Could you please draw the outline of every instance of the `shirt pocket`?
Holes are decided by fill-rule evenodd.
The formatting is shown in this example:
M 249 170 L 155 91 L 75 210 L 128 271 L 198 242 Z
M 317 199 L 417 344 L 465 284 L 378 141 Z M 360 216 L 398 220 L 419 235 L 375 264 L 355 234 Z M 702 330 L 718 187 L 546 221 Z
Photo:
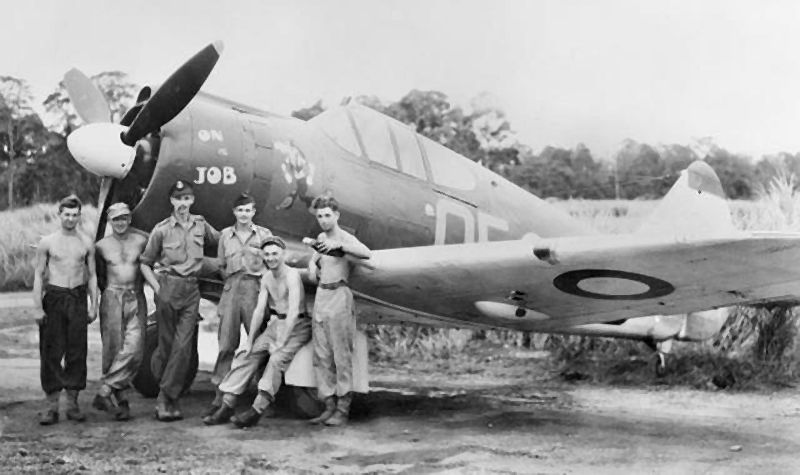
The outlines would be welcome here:
M 202 259 L 204 254 L 204 235 L 201 230 L 200 232 L 194 232 L 190 235 L 188 245 L 187 244 L 188 249 L 187 249 L 189 257 L 197 259 Z
M 261 257 L 261 250 L 257 243 L 252 243 L 242 248 L 242 256 L 243 264 L 246 268 L 248 272 L 255 273 L 259 273 L 263 265 L 263 261 Z
M 180 263 L 186 260 L 186 254 L 182 245 L 181 241 L 165 241 L 163 244 L 163 252 L 168 264 L 173 264 Z

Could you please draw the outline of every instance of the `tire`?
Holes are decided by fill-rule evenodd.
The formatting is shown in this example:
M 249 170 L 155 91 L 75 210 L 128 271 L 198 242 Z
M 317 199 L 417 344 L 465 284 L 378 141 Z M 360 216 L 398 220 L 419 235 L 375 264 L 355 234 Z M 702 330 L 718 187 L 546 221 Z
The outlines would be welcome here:
M 283 385 L 276 396 L 276 403 L 292 412 L 296 417 L 308 419 L 319 416 L 324 411 L 324 404 L 316 398 L 317 389 L 304 387 Z
M 152 398 L 157 397 L 159 390 L 159 381 L 154 378 L 151 369 L 151 358 L 157 346 L 158 340 L 157 325 L 155 321 L 148 320 L 145 332 L 145 339 L 143 351 L 143 358 L 138 372 L 132 383 L 135 389 L 145 397 Z M 182 393 L 186 393 L 190 388 L 193 382 L 197 372 L 199 361 L 197 349 L 197 326 L 195 326 L 192 351 L 193 355 L 184 385 Z

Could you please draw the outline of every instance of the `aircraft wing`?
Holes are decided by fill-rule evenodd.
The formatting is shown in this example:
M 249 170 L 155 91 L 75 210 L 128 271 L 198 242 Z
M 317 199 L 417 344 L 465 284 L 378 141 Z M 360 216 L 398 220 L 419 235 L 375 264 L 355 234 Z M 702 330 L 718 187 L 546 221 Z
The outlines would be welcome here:
M 448 316 L 464 323 L 532 330 L 545 330 L 571 325 L 611 321 L 642 316 L 679 314 L 725 306 L 774 300 L 797 300 L 800 296 L 800 233 L 763 233 L 734 231 L 723 235 L 690 240 L 667 236 L 617 235 L 491 242 L 373 251 L 372 268 L 360 267 L 351 278 L 353 288 L 374 301 L 417 309 L 420 316 Z

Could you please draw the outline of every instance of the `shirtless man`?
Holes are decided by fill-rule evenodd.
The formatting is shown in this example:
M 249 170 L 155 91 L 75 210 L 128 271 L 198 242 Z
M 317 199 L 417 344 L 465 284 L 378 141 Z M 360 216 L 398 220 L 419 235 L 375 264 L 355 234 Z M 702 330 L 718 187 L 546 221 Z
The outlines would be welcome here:
M 356 323 L 353 295 L 346 284 L 353 266 L 366 261 L 371 255 L 370 250 L 354 236 L 338 227 L 339 214 L 337 201 L 331 197 L 318 197 L 312 203 L 311 207 L 322 230 L 316 241 L 308 242 L 316 250 L 309 263 L 309 275 L 312 281 L 318 281 L 314 307 L 313 332 L 314 364 L 319 395 L 325 404 L 325 411 L 318 417 L 309 422 L 316 424 L 323 423 L 330 426 L 340 426 L 346 424 L 352 399 L 352 364 Z
M 295 355 L 311 338 L 311 322 L 306 312 L 304 287 L 298 271 L 284 263 L 285 242 L 277 236 L 270 236 L 265 238 L 262 247 L 265 263 L 268 270 L 261 279 L 260 290 L 256 307 L 253 312 L 251 330 L 243 351 L 235 357 L 230 370 L 219 385 L 219 389 L 223 392 L 222 405 L 215 413 L 203 419 L 206 425 L 222 424 L 230 420 L 240 428 L 250 427 L 256 424 L 272 403 L 281 385 L 282 374 L 288 367 Z M 258 384 L 258 394 L 251 407 L 246 412 L 232 417 L 237 397 L 244 392 L 253 375 L 268 357 L 268 363 Z M 264 332 L 260 332 L 265 316 L 268 309 L 269 321 Z
M 98 294 L 93 243 L 89 237 L 81 234 L 76 229 L 80 221 L 82 204 L 76 196 L 70 195 L 60 201 L 58 211 L 61 226 L 59 230 L 43 237 L 37 249 L 32 296 L 40 335 L 41 383 L 48 402 L 46 411 L 40 414 L 40 424 L 49 425 L 59 422 L 59 401 L 61 390 L 66 389 L 68 398 L 66 418 L 82 423 L 86 419 L 78 405 L 78 394 L 86 385 L 87 325 L 97 317 Z M 87 286 L 92 305 L 87 307 Z M 45 271 L 47 271 L 47 283 L 45 284 Z
M 147 242 L 147 235 L 130 227 L 131 211 L 126 203 L 114 203 L 106 212 L 114 233 L 95 244 L 98 266 L 105 271 L 105 282 L 100 305 L 100 322 L 103 347 L 102 358 L 102 385 L 93 402 L 93 407 L 108 412 L 118 420 L 130 420 L 130 408 L 124 393 L 137 373 L 143 356 L 143 347 L 147 308 L 143 288 L 143 281 L 139 266 L 139 258 Z

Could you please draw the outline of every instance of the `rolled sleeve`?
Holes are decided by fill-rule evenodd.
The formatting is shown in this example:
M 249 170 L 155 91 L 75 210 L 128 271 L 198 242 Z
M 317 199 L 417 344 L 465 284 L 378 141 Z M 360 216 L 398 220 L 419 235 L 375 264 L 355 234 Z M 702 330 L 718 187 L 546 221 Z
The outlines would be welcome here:
M 218 231 L 206 221 L 204 221 L 205 235 L 211 245 L 215 247 L 217 246 L 220 240 L 220 232 Z
M 163 238 L 163 234 L 159 228 L 155 228 L 150 235 L 144 251 L 139 258 L 141 263 L 152 267 L 154 263 L 158 260 L 161 254 Z

